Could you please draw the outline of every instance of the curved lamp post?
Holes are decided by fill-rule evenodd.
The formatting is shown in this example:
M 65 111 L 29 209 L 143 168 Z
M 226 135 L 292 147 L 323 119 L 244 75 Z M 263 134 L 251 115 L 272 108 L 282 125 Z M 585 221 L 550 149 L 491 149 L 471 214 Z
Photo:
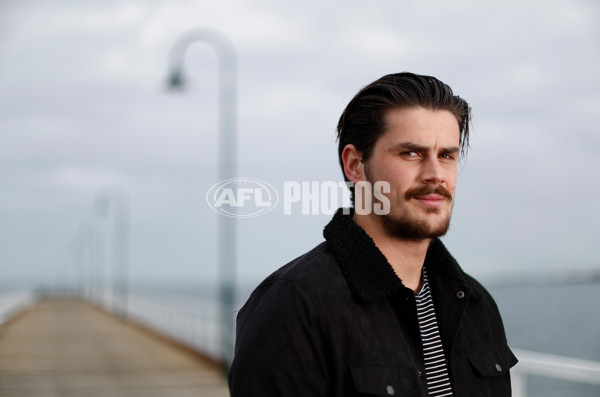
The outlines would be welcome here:
M 190 45 L 196 42 L 202 42 L 207 44 L 216 52 L 218 63 L 218 78 L 219 87 L 218 91 L 219 109 L 219 159 L 218 176 L 220 181 L 234 178 L 236 170 L 236 128 L 237 88 L 237 70 L 236 53 L 233 45 L 226 36 L 215 30 L 208 28 L 201 28 L 190 32 L 180 38 L 172 48 L 169 61 L 169 84 L 171 88 L 182 88 L 185 82 L 182 71 L 185 52 Z M 234 305 L 235 293 L 234 280 L 236 257 L 236 226 L 234 217 L 220 216 L 218 220 L 218 261 L 220 284 L 220 296 L 222 335 L 222 353 L 226 371 L 233 359 Z
M 77 279 L 75 283 L 77 294 L 82 299 L 90 298 L 92 291 L 92 286 L 91 282 L 93 262 L 93 245 L 94 231 L 90 225 L 82 223 L 79 228 L 71 245 L 72 252 L 74 256 L 74 264 L 76 268 L 76 272 L 75 276 Z

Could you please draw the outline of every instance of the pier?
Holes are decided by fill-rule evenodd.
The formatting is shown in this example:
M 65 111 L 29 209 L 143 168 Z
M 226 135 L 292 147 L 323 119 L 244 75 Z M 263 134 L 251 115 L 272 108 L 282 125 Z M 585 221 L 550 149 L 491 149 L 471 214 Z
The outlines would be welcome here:
M 74 397 L 99 396 L 122 397 L 220 397 L 229 395 L 225 377 L 221 366 L 215 361 L 147 329 L 81 300 L 70 298 L 46 298 L 16 314 L 0 328 L 0 395 L 4 397 L 44 397 L 49 396 Z

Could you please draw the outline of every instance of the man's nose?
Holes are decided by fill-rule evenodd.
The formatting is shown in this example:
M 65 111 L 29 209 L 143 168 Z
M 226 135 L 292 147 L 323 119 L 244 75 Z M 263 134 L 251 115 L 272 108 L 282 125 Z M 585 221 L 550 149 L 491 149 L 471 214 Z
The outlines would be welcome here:
M 444 182 L 444 176 L 443 169 L 437 158 L 431 158 L 431 157 L 424 160 L 422 164 L 423 168 L 422 167 L 421 179 L 422 183 L 429 184 L 439 184 Z

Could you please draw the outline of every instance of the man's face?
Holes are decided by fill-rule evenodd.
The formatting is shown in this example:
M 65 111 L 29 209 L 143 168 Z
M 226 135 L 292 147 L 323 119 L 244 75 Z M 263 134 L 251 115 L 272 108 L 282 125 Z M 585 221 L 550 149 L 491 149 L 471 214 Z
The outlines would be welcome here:
M 390 214 L 381 215 L 382 226 L 387 234 L 404 239 L 417 241 L 440 236 L 445 234 L 449 226 L 457 177 L 457 162 L 459 154 L 459 128 L 456 118 L 451 112 L 443 110 L 431 110 L 418 107 L 390 110 L 386 115 L 386 131 L 378 138 L 370 157 L 364 164 L 365 177 L 372 183 L 379 181 L 387 181 L 390 185 Z

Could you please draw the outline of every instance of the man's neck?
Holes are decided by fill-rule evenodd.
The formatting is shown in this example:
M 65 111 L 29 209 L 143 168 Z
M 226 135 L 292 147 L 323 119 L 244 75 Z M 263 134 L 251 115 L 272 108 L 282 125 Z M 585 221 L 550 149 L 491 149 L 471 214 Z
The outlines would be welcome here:
M 396 274 L 402 281 L 405 286 L 418 293 L 421 283 L 421 274 L 426 254 L 431 240 L 427 239 L 419 241 L 406 240 L 394 236 L 390 236 L 383 228 L 381 223 L 368 216 L 362 216 L 355 213 L 353 218 L 356 223 L 363 228 L 372 239 L 377 247 L 387 259 Z

